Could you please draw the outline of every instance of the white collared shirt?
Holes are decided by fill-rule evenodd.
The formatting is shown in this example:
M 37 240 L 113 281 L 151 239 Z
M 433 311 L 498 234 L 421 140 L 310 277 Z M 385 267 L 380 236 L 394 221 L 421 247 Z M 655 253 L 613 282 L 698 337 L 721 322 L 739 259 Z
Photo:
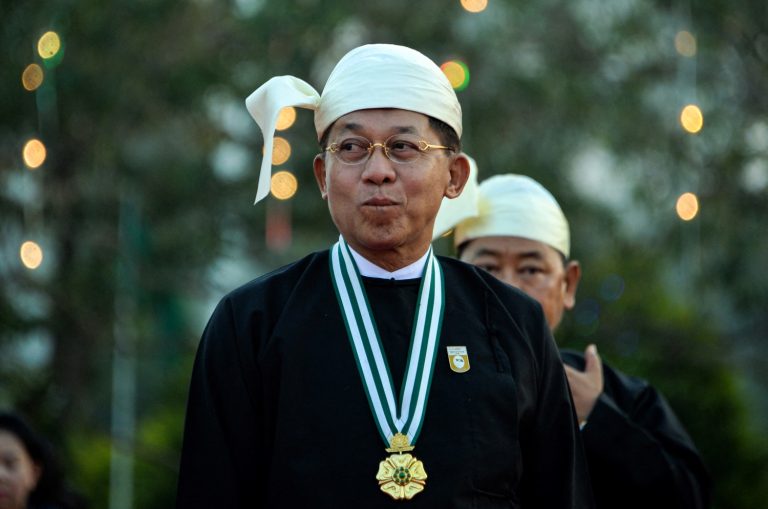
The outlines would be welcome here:
M 429 248 L 421 258 L 405 267 L 398 269 L 392 273 L 371 262 L 358 253 L 349 245 L 350 252 L 351 252 L 361 276 L 385 279 L 405 280 L 406 279 L 417 279 L 422 277 L 425 264 L 429 253 Z

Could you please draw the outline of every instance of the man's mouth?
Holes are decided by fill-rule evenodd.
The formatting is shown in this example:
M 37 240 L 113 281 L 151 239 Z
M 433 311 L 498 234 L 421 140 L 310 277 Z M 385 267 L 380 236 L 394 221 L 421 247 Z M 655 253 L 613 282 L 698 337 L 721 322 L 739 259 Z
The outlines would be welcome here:
M 373 197 L 366 200 L 363 204 L 364 206 L 377 207 L 383 207 L 396 205 L 396 202 L 388 198 L 384 197 Z

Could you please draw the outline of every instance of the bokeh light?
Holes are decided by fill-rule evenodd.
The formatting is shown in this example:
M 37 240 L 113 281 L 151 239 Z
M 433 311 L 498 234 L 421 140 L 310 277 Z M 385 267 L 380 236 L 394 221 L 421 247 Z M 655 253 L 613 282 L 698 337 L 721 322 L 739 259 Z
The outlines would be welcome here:
M 32 63 L 26 67 L 22 74 L 22 83 L 24 88 L 28 91 L 33 91 L 40 87 L 44 78 L 44 73 L 42 68 L 37 63 Z
M 273 148 L 272 163 L 274 165 L 280 165 L 286 162 L 290 158 L 291 152 L 291 147 L 289 142 L 285 138 L 274 136 Z
M 58 33 L 51 31 L 49 31 L 42 35 L 38 42 L 37 46 L 40 57 L 44 59 L 49 59 L 55 56 L 61 48 L 61 43 Z
M 689 191 L 679 196 L 676 205 L 676 211 L 681 220 L 688 221 L 694 219 L 698 213 L 699 209 L 699 204 L 697 196 Z
M 282 200 L 287 200 L 293 197 L 297 191 L 298 185 L 297 179 L 291 172 L 283 170 L 275 173 L 271 179 L 271 193 L 276 198 Z
M 684 130 L 692 134 L 698 133 L 703 128 L 703 115 L 699 107 L 693 104 L 689 104 L 682 109 L 680 116 L 680 122 Z
M 692 57 L 696 55 L 697 49 L 697 42 L 695 37 L 689 31 L 680 31 L 676 34 L 674 42 L 676 50 L 681 56 Z
M 600 304 L 594 299 L 590 298 L 580 299 L 574 310 L 575 321 L 577 329 L 580 335 L 585 336 L 589 336 L 595 332 L 599 327 L 600 323 L 600 315 L 601 311 Z
M 441 69 L 448 79 L 452 87 L 457 91 L 464 90 L 468 86 L 470 78 L 469 69 L 463 62 L 456 60 L 452 60 L 444 63 L 440 66 Z
M 486 9 L 489 0 L 461 0 L 461 4 L 464 9 L 469 12 L 473 13 L 477 13 L 481 12 Z
M 605 300 L 610 302 L 618 300 L 622 295 L 624 291 L 625 285 L 624 279 L 619 274 L 610 274 L 604 278 L 600 286 L 599 294 Z
M 39 139 L 31 139 L 24 145 L 22 153 L 24 162 L 28 168 L 35 169 L 41 166 L 45 161 L 47 153 L 45 145 Z
M 42 264 L 43 258 L 43 252 L 39 244 L 33 241 L 24 241 L 20 248 L 20 257 L 23 264 L 26 267 L 33 270 L 38 268 Z
M 296 117 L 296 111 L 294 107 L 286 107 L 281 110 L 278 117 L 276 125 L 276 130 L 281 131 L 290 128 L 294 124 Z

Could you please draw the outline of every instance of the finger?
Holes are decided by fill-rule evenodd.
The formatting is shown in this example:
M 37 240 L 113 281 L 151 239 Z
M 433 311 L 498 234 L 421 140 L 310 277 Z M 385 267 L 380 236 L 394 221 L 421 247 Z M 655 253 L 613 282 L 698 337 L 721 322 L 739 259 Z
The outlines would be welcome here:
M 596 371 L 601 368 L 601 364 L 599 356 L 597 352 L 596 345 L 590 343 L 585 350 L 585 367 L 584 371 L 588 373 L 592 373 Z
M 585 351 L 585 371 L 591 379 L 595 381 L 602 390 L 603 372 L 603 368 L 601 359 L 597 351 L 597 348 L 595 344 L 589 344 Z

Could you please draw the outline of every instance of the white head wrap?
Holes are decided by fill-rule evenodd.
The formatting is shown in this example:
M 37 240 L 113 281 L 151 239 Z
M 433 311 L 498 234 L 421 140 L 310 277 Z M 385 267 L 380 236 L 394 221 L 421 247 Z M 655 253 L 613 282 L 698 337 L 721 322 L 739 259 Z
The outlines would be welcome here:
M 435 223 L 434 237 L 438 236 L 454 226 L 454 243 L 456 247 L 466 241 L 480 237 L 495 236 L 514 236 L 542 242 L 561 252 L 566 258 L 570 256 L 570 237 L 568 223 L 559 205 L 550 192 L 530 177 L 513 174 L 505 174 L 491 177 L 482 182 L 474 192 L 469 188 L 477 185 L 477 179 L 471 178 L 458 200 L 468 192 L 476 197 L 475 203 L 465 203 L 457 209 L 454 204 L 444 198 Z
M 246 107 L 261 129 L 263 134 L 265 148 L 260 172 L 256 202 L 265 197 L 270 189 L 272 152 L 275 127 L 280 111 L 289 106 L 307 108 L 315 111 L 315 124 L 318 140 L 329 126 L 341 116 L 357 110 L 377 108 L 393 108 L 413 111 L 433 117 L 444 122 L 454 129 L 460 138 L 462 131 L 462 119 L 461 108 L 455 93 L 444 73 L 434 62 L 418 51 L 406 47 L 387 44 L 372 44 L 358 47 L 345 55 L 331 72 L 321 96 L 311 85 L 293 76 L 274 77 L 261 86 L 246 99 Z

